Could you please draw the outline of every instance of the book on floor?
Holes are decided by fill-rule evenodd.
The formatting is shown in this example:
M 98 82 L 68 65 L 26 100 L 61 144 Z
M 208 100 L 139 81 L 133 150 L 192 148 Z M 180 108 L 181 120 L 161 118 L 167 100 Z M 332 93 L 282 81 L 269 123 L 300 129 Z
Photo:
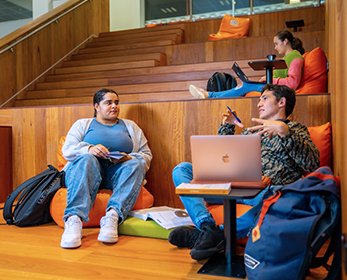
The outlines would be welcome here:
M 131 211 L 127 214 L 129 215 L 147 221 L 145 220 L 151 219 L 164 228 L 169 229 L 177 227 L 189 225 L 194 226 L 194 225 L 190 218 L 188 214 L 185 210 L 178 209 L 165 206 L 155 207 Z
M 220 194 L 218 195 L 223 194 L 227 195 L 230 193 L 231 187 L 231 183 L 215 183 L 207 184 L 200 183 L 202 184 L 194 183 L 183 183 L 176 187 L 176 194 Z

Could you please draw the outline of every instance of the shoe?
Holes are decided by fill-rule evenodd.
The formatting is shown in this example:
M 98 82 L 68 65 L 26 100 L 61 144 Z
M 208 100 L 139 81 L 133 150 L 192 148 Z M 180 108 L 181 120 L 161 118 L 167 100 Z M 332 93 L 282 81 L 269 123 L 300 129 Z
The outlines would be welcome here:
M 102 217 L 100 221 L 100 232 L 98 236 L 98 240 L 102 242 L 109 243 L 116 243 L 118 240 L 118 216 L 114 210 L 111 210 L 106 213 L 106 216 Z
M 224 231 L 219 228 L 212 225 L 202 226 L 202 231 L 199 237 L 190 253 L 191 257 L 195 260 L 199 260 L 207 258 L 225 249 L 225 245 L 226 243 L 224 235 Z
M 195 85 L 190 85 L 189 88 L 190 93 L 196 98 L 201 99 L 205 99 L 209 98 L 209 95 L 207 91 L 203 89 L 193 86 Z
M 183 226 L 175 229 L 171 231 L 169 235 L 168 240 L 171 244 L 181 248 L 185 248 L 192 249 L 198 238 L 201 232 L 201 231 L 195 228 L 192 228 Z
M 65 249 L 69 249 L 76 248 L 80 246 L 81 246 L 82 232 L 82 222 L 81 220 L 78 216 L 74 215 L 70 216 L 66 222 L 64 227 L 65 229 L 61 239 L 61 247 Z

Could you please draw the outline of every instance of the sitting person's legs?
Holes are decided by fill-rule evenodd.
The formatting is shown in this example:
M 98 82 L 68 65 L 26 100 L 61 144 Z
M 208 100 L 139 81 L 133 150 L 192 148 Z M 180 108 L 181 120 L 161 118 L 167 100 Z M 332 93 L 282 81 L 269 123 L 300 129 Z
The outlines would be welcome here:
M 88 214 L 94 202 L 100 185 L 102 180 L 102 168 L 97 158 L 90 154 L 86 154 L 79 157 L 69 165 L 65 172 L 65 184 L 67 188 L 67 206 L 65 210 L 63 219 L 65 223 L 65 230 L 61 242 L 61 247 L 66 248 L 75 248 L 81 246 L 82 230 L 82 221 L 86 223 L 89 219 Z
M 217 98 L 238 97 L 243 96 L 246 94 L 250 92 L 255 91 L 261 92 L 262 88 L 266 85 L 264 84 L 266 83 L 262 84 L 242 83 L 244 84 L 240 87 L 236 87 L 229 90 L 217 92 L 209 92 L 203 89 L 195 87 L 194 85 L 190 85 L 189 89 L 191 94 L 195 97 L 200 99 L 213 98 Z
M 215 221 L 207 209 L 203 198 L 179 196 L 197 229 L 194 229 L 186 227 L 182 227 L 175 229 L 170 233 L 169 238 L 170 243 L 179 247 L 186 247 L 192 249 L 191 253 L 192 259 L 201 259 L 206 258 L 224 249 L 225 245 L 224 234 L 223 230 L 219 229 L 216 225 Z M 190 163 L 183 162 L 176 166 L 173 171 L 173 180 L 176 187 L 182 183 L 189 183 L 193 179 L 192 166 Z
M 132 159 L 121 163 L 115 164 L 109 161 L 104 162 L 105 170 L 105 175 L 102 183 L 101 188 L 113 190 L 113 192 L 108 202 L 105 216 L 100 220 L 100 232 L 98 238 L 98 240 L 103 242 L 114 243 L 118 241 L 118 224 L 121 224 L 125 219 L 128 213 L 133 207 L 138 197 L 143 182 L 145 177 L 145 170 L 140 161 L 136 159 Z

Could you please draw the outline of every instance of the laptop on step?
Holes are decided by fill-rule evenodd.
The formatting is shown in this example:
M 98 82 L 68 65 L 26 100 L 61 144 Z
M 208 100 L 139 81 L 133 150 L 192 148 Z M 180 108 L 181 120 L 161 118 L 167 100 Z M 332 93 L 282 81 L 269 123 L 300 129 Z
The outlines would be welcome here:
M 247 76 L 236 62 L 233 63 L 232 69 L 235 73 L 240 79 L 243 83 L 244 82 L 252 84 L 261 84 L 265 85 L 266 84 L 265 82 L 253 81 L 249 80 Z

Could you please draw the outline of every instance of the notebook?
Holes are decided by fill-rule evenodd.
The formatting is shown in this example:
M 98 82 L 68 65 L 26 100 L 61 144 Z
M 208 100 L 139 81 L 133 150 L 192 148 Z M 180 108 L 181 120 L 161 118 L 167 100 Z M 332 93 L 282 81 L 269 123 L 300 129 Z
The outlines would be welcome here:
M 242 70 L 239 65 L 235 62 L 234 63 L 232 67 L 232 69 L 235 73 L 241 80 L 243 82 L 251 83 L 252 84 L 264 84 L 265 86 L 266 82 L 250 81 L 247 76 Z
M 254 135 L 195 135 L 191 136 L 191 150 L 193 170 L 193 183 L 222 183 L 231 182 L 231 187 L 244 188 L 263 188 L 262 176 L 261 153 L 261 144 L 260 135 L 252 134 Z

